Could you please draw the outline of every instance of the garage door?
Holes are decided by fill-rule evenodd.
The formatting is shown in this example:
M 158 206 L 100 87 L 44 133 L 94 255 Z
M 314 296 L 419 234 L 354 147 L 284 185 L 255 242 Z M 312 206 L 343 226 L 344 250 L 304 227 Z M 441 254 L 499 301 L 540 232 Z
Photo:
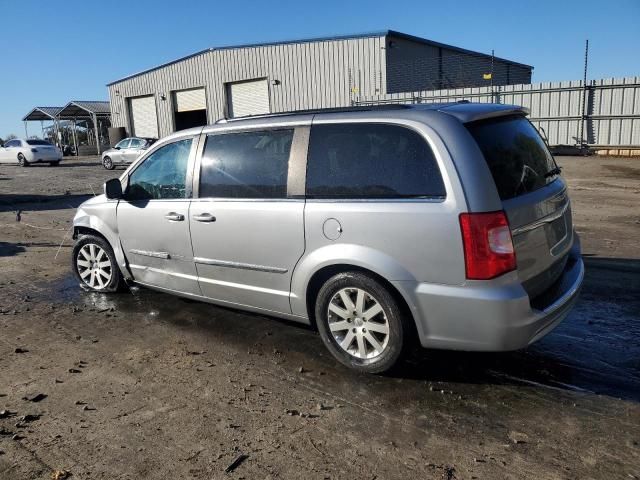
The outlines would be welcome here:
M 197 88 L 188 90 L 176 91 L 175 94 L 175 110 L 178 112 L 184 112 L 198 110 L 206 110 L 205 88 Z
M 259 80 L 231 83 L 227 85 L 227 89 L 229 102 L 229 115 L 232 117 L 240 117 L 250 115 L 256 115 L 270 113 L 268 84 L 266 79 Z
M 138 97 L 130 99 L 130 108 L 132 124 L 132 136 L 158 138 L 158 125 L 155 98 L 152 94 L 151 96 Z

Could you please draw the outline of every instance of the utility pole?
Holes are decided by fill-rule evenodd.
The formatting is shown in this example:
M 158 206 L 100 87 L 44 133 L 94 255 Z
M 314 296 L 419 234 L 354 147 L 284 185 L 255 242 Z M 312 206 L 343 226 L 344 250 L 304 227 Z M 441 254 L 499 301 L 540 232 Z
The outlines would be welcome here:
M 586 118 L 586 114 L 587 86 L 587 78 L 588 60 L 589 40 L 587 39 L 585 43 L 584 65 L 583 86 L 582 105 L 581 114 L 580 133 L 579 138 L 581 151 L 586 148 L 586 143 L 584 137 L 584 129 Z
M 491 58 L 491 72 L 490 70 L 491 78 L 491 84 L 490 82 L 491 90 L 491 97 L 493 103 L 494 101 L 494 87 L 493 89 L 494 83 L 493 77 L 494 73 L 494 49 L 492 49 Z

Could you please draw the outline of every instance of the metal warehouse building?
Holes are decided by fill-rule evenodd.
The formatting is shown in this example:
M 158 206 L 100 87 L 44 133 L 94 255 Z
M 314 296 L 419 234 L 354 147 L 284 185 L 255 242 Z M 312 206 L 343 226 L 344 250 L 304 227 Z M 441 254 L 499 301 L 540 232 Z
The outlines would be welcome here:
M 532 70 L 531 66 L 439 43 L 394 31 L 366 34 L 209 49 L 110 83 L 109 89 L 113 127 L 124 127 L 128 135 L 147 137 L 162 137 L 174 131 L 215 122 L 220 118 L 316 108 L 348 106 L 362 97 L 391 93 L 462 87 L 530 83 Z

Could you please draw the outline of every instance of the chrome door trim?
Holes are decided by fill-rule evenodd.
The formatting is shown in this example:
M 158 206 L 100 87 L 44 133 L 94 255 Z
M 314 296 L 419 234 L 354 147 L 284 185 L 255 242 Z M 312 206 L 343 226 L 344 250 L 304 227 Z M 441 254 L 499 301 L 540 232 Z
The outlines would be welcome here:
M 204 278 L 199 276 L 199 281 L 212 284 L 229 287 L 236 288 L 244 290 L 248 290 L 260 293 L 281 296 L 289 297 L 291 292 L 277 290 L 254 286 L 251 285 L 212 279 L 208 278 Z M 230 303 L 236 303 L 234 302 L 227 302 Z
M 534 230 L 545 224 L 550 223 L 558 219 L 563 216 L 571 204 L 568 200 L 563 207 L 555 212 L 548 215 L 529 224 L 516 228 L 512 230 L 512 235 L 515 236 Z
M 268 266 L 236 262 L 211 259 L 200 257 L 195 257 L 193 261 L 197 264 L 234 268 L 257 271 L 269 273 L 275 273 L 282 274 L 286 273 L 289 269 L 278 267 Z M 201 281 L 206 279 L 200 278 Z
M 154 258 L 169 259 L 171 258 L 169 253 L 167 252 L 146 251 L 146 250 L 131 249 L 129 252 L 130 253 L 138 255 L 150 257 Z

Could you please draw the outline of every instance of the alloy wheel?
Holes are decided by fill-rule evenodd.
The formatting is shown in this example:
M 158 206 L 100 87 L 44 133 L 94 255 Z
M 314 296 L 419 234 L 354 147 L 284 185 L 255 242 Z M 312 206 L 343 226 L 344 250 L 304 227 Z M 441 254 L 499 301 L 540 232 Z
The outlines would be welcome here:
M 97 244 L 88 243 L 79 250 L 76 259 L 76 267 L 79 275 L 84 283 L 93 289 L 100 290 L 106 287 L 110 282 L 112 277 L 113 269 L 112 263 L 104 249 Z
M 329 303 L 328 310 L 328 323 L 329 329 L 334 339 L 341 349 L 353 356 L 360 359 L 370 359 L 381 355 L 385 350 L 388 344 L 390 331 L 388 319 L 381 305 L 374 297 L 364 290 L 359 288 L 343 288 L 334 295 Z

